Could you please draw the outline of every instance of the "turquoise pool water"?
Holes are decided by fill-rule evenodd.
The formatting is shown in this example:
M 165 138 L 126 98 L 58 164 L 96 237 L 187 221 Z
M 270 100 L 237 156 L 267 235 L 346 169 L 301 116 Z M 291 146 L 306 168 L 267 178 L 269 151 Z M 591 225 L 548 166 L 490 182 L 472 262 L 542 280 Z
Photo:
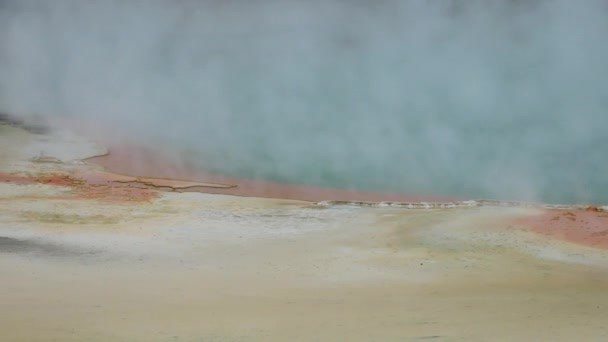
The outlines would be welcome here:
M 467 7 L 416 1 L 319 2 L 262 1 L 258 2 L 109 2 L 81 1 L 78 6 L 69 2 L 10 1 L 0 10 L 4 51 L 0 59 L 0 103 L 8 112 L 79 116 L 116 124 L 147 143 L 167 145 L 200 167 L 235 176 L 367 190 L 559 202 L 608 202 L 608 161 L 604 153 L 608 142 L 608 57 L 606 9 L 598 2 L 549 1 L 523 4 L 507 1 L 470 2 Z

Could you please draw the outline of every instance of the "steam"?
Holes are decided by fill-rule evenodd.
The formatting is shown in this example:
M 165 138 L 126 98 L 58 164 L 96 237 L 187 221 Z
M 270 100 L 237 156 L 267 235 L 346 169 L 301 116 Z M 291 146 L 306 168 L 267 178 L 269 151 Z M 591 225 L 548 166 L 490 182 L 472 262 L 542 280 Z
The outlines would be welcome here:
M 142 143 L 167 148 L 199 167 L 233 175 L 359 189 L 510 199 L 573 202 L 608 201 L 607 159 L 608 95 L 608 9 L 604 1 L 409 1 L 387 0 L 333 1 L 55 0 L 0 0 L 0 110 L 21 116 L 39 115 L 50 121 L 69 120 L 92 124 L 110 139 L 134 139 Z

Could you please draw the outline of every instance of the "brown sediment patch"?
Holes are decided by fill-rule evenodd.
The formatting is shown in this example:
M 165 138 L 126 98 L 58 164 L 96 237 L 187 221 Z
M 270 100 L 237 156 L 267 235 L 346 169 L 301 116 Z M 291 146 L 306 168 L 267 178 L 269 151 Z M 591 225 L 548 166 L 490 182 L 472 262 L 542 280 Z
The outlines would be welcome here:
M 70 187 L 71 191 L 64 196 L 60 196 L 61 199 L 92 199 L 112 201 L 150 201 L 158 196 L 157 192 L 147 186 L 139 187 L 117 183 L 111 181 L 107 182 L 95 181 L 95 177 L 91 177 L 91 181 L 87 180 L 86 177 L 82 178 L 64 174 L 57 174 L 33 176 L 4 173 L 0 172 L 0 182 L 23 185 L 34 184 L 43 184 L 48 185 Z
M 63 174 L 57 174 L 45 175 L 33 176 L 4 173 L 0 172 L 0 182 L 10 183 L 23 185 L 30 184 L 44 184 L 60 186 L 69 186 L 78 185 L 82 183 L 82 181 L 70 177 L 70 176 Z
M 156 191 L 145 188 L 141 188 L 130 186 L 120 186 L 116 187 L 112 186 L 87 186 L 81 187 L 74 192 L 79 198 L 88 199 L 93 199 L 111 201 L 149 201 L 158 197 L 158 193 Z
M 280 183 L 276 182 L 223 176 L 198 170 L 182 161 L 170 162 L 176 158 L 158 151 L 131 144 L 125 144 L 118 146 L 110 146 L 108 155 L 90 158 L 85 161 L 104 167 L 108 171 L 129 175 L 137 175 L 139 179 L 156 179 L 155 183 L 149 184 L 162 187 L 166 184 L 182 184 L 186 186 L 172 186 L 173 190 L 181 192 L 199 192 L 232 195 L 312 201 L 330 200 L 349 201 L 385 201 L 408 202 L 445 202 L 462 199 L 453 197 L 397 193 L 360 191 L 305 185 Z M 163 179 L 162 183 L 157 179 Z M 186 179 L 191 181 L 180 181 Z
M 594 207 L 590 207 L 585 210 L 561 210 L 547 209 L 537 215 L 517 219 L 518 223 L 523 224 L 531 230 L 538 233 L 578 244 L 599 248 L 608 249 L 608 213 L 600 211 Z

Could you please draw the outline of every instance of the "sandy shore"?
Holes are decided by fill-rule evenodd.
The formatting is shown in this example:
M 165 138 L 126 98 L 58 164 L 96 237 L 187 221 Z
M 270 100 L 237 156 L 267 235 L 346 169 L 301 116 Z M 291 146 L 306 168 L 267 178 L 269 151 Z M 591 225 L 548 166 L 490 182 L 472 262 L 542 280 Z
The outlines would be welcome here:
M 0 335 L 0 339 L 13 341 L 154 341 L 313 341 L 421 341 L 606 340 L 608 312 L 608 252 L 603 241 L 608 230 L 604 212 L 543 210 L 531 208 L 488 207 L 424 210 L 338 206 L 327 207 L 288 198 L 307 198 L 291 187 L 264 193 L 268 198 L 230 196 L 196 192 L 166 192 L 167 183 L 152 184 L 162 173 L 139 172 L 129 165 L 122 176 L 80 161 L 105 152 L 104 148 L 67 133 L 42 136 L 0 125 L 0 253 Z M 169 175 L 205 184 L 205 191 L 234 191 L 213 184 L 230 184 L 232 180 L 190 177 L 173 173 Z M 149 165 L 140 170 L 163 170 Z M 44 158 L 39 157 L 41 146 L 46 150 Z

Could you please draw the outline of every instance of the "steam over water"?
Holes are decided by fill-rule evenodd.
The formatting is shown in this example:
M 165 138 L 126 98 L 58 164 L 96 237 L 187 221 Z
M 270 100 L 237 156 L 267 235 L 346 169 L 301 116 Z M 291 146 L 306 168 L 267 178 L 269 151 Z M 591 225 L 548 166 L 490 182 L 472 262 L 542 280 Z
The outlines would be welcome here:
M 608 4 L 600 0 L 510 1 L 408 1 L 386 0 L 332 1 L 58 0 L 0 0 L 0 110 L 21 116 L 40 115 L 50 121 L 60 117 L 97 123 L 100 129 L 112 126 L 111 138 L 130 137 L 147 144 L 165 146 L 199 167 L 232 175 L 357 189 L 557 202 L 608 202 Z

